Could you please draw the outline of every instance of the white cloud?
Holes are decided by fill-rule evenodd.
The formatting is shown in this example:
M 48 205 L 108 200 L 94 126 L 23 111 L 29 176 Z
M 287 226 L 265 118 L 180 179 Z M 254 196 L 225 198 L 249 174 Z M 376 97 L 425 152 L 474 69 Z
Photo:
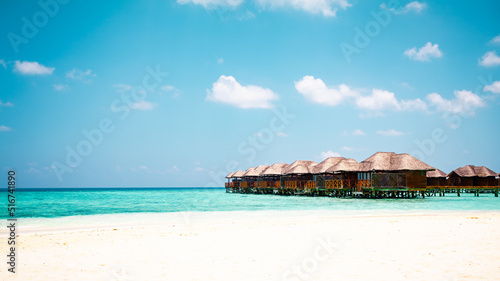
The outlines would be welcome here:
M 132 87 L 131 85 L 123 84 L 116 84 L 112 86 L 114 87 L 112 88 L 115 88 L 117 92 L 122 93 L 127 92 L 125 91 L 129 91 L 133 88 Z
M 79 80 L 84 82 L 87 83 L 92 82 L 91 77 L 96 77 L 96 74 L 93 74 L 91 70 L 89 69 L 85 70 L 87 71 L 83 71 L 76 69 L 74 69 L 72 70 L 66 74 L 66 77 L 76 80 Z
M 487 52 L 479 59 L 478 60 L 479 65 L 488 67 L 500 65 L 500 58 L 496 53 L 495 51 L 489 51 L 491 52 Z
M 352 134 L 352 135 L 359 136 L 363 136 L 367 134 L 363 131 L 359 129 L 357 129 L 353 131 Z
M 351 6 L 347 0 L 256 0 L 259 5 L 264 8 L 275 9 L 277 8 L 290 7 L 294 9 L 301 10 L 305 11 L 312 14 L 321 14 L 326 17 L 335 17 L 339 7 L 345 9 Z
M 55 69 L 54 67 L 47 67 L 38 63 L 39 62 L 34 62 L 22 61 L 16 60 L 15 63 L 14 69 L 22 74 L 31 75 L 47 75 L 52 74 Z
M 402 9 L 402 13 L 413 12 L 419 13 L 427 7 L 427 4 L 423 2 L 414 1 L 409 3 Z
M 406 134 L 404 133 L 399 131 L 393 130 L 395 129 L 391 129 L 389 130 L 378 130 L 376 133 L 380 135 L 387 136 L 401 136 Z
M 224 6 L 235 7 L 236 7 L 243 3 L 243 0 L 177 0 L 177 3 L 184 5 L 185 4 L 192 4 L 201 5 L 205 8 L 207 9 L 211 9 Z
M 325 152 L 321 152 L 321 158 L 324 159 L 331 157 L 340 157 L 340 154 L 336 152 L 334 152 L 330 150 L 329 150 Z
M 0 107 L 13 107 L 13 104 L 10 102 L 3 103 L 1 99 L 0 102 Z
M 13 129 L 4 125 L 0 125 L 0 132 L 3 131 L 10 131 Z
M 171 97 L 175 98 L 179 96 L 180 95 L 180 91 L 178 89 L 171 85 L 163 85 L 165 86 L 161 86 L 160 89 L 162 92 L 167 93 L 172 92 L 172 93 Z
M 1 65 L 6 69 L 7 69 L 7 65 L 4 59 L 0 59 L 0 65 Z
M 304 76 L 301 80 L 295 83 L 295 87 L 297 91 L 301 94 L 309 101 L 315 103 L 331 106 L 335 106 L 343 102 L 347 98 L 356 96 L 359 94 L 355 91 L 350 89 L 347 85 L 343 84 L 340 85 L 336 88 L 328 88 L 325 84 L 320 78 L 316 79 L 312 76 Z
M 373 89 L 371 95 L 367 96 L 361 96 L 357 97 L 356 101 L 356 105 L 361 109 L 375 113 L 379 113 L 377 115 L 382 115 L 382 111 L 386 110 L 401 111 L 425 111 L 427 108 L 427 104 L 423 101 L 419 99 L 407 100 L 398 100 L 393 92 L 390 92 L 386 90 L 377 89 Z
M 194 172 L 200 172 L 204 171 L 204 168 L 200 167 L 195 167 Z
M 289 135 L 283 132 L 277 132 L 276 135 L 280 137 L 288 137 Z
M 341 148 L 343 151 L 353 151 L 354 149 L 354 148 L 346 146 L 345 146 Z
M 401 100 L 400 103 L 400 110 L 407 111 L 423 111 L 427 110 L 427 104 L 423 101 L 421 99 L 417 98 L 418 99 L 410 100 Z
M 394 93 L 385 90 L 377 89 L 373 89 L 371 96 L 361 96 L 356 99 L 356 105 L 361 109 L 369 110 L 374 111 L 381 111 L 387 109 L 398 110 L 400 106 L 398 101 L 395 97 Z
M 354 99 L 356 106 L 360 109 L 370 112 L 369 116 L 378 115 L 383 115 L 382 111 L 386 110 L 403 111 L 425 111 L 427 108 L 427 104 L 423 101 L 419 99 L 409 100 L 399 100 L 396 98 L 394 93 L 384 90 L 378 89 L 373 89 L 371 95 L 362 96 L 357 91 L 350 89 L 347 85 L 343 84 L 337 87 L 330 87 L 329 89 L 321 79 L 317 79 L 312 76 L 304 76 L 301 80 L 295 83 L 296 90 L 305 97 L 308 101 L 329 106 L 336 106 L 347 100 Z
M 500 94 L 500 81 L 495 81 L 490 85 L 486 85 L 483 89 L 484 92 L 490 92 L 498 94 Z
M 438 58 L 442 57 L 442 53 L 439 49 L 439 45 L 437 44 L 432 44 L 431 42 L 427 42 L 424 46 L 418 49 L 418 52 L 416 47 L 410 48 L 412 49 L 408 49 L 403 53 L 408 57 L 413 60 L 420 61 L 430 61 L 431 58 Z
M 132 110 L 133 109 L 142 110 L 150 110 L 156 107 L 156 104 L 151 102 L 145 101 L 144 100 L 142 101 L 136 102 L 131 105 Z
M 252 85 L 244 86 L 237 82 L 233 76 L 226 76 L 222 75 L 213 85 L 211 91 L 207 90 L 207 95 L 206 100 L 209 101 L 224 103 L 240 108 L 263 108 L 267 109 L 273 107 L 270 101 L 279 99 L 278 95 L 269 89 L 264 88 Z
M 482 98 L 475 94 L 469 91 L 464 90 L 460 91 L 454 91 L 455 98 L 450 100 L 444 98 L 440 95 L 436 93 L 432 93 L 427 96 L 427 100 L 429 101 L 429 104 L 435 106 L 438 111 L 448 112 L 458 114 L 467 114 L 474 115 L 477 108 L 484 107 L 485 103 Z
M 218 64 L 222 64 L 224 61 L 224 59 L 222 58 L 218 58 L 217 61 Z
M 53 86 L 56 91 L 64 91 L 69 90 L 69 86 L 65 84 L 54 84 Z
M 494 37 L 489 43 L 492 44 L 500 44 L 500 35 L 498 35 Z
M 392 8 L 388 8 L 386 4 L 382 3 L 380 6 L 381 9 L 384 9 L 389 11 L 395 14 L 405 14 L 409 12 L 412 12 L 419 13 L 426 8 L 427 8 L 427 4 L 423 2 L 414 1 L 409 3 L 402 8 L 400 9 Z

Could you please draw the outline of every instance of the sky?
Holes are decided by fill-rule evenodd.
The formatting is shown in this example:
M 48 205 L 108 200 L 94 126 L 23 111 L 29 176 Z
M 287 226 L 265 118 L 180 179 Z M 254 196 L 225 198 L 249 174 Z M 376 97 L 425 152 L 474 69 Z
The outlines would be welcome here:
M 378 151 L 408 153 L 447 173 L 464 165 L 483 165 L 500 173 L 500 127 L 500 3 L 496 1 L 412 1 L 288 0 L 69 1 L 43 0 L 39 1 L 1 1 L 0 9 L 0 170 L 17 172 L 17 187 L 196 187 L 223 186 L 224 178 L 229 172 L 263 164 L 290 163 L 296 160 L 321 161 L 330 156 L 341 156 L 362 161 Z

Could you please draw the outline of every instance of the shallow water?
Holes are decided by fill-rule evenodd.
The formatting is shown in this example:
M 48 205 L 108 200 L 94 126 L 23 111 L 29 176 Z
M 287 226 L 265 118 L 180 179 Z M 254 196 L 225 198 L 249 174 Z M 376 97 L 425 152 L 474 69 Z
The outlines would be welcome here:
M 16 211 L 15 216 L 19 218 L 34 217 L 46 217 L 50 218 L 67 216 L 130 213 L 153 212 L 181 212 L 192 211 L 196 212 L 215 211 L 257 211 L 280 210 L 374 210 L 408 211 L 443 210 L 456 211 L 469 210 L 500 210 L 500 198 L 496 198 L 493 194 L 481 194 L 479 198 L 469 194 L 462 194 L 461 198 L 453 194 L 448 194 L 444 197 L 433 197 L 409 199 L 345 199 L 325 197 L 283 196 L 272 195 L 234 194 L 225 193 L 225 189 L 179 188 L 69 188 L 67 189 L 18 189 L 15 194 L 16 198 Z M 0 198 L 4 198 L 7 207 L 7 192 L 0 192 Z M 6 206 L 1 214 L 2 219 L 8 217 Z

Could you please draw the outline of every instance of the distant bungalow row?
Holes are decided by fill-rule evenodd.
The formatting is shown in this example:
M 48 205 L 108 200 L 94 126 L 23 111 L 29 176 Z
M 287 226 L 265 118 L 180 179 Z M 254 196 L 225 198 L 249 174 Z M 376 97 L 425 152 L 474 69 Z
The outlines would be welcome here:
M 472 192 L 478 197 L 480 192 L 493 192 L 497 198 L 500 185 L 500 175 L 483 166 L 468 165 L 457 169 L 447 174 L 438 169 L 434 168 L 412 156 L 408 154 L 398 154 L 391 152 L 378 152 L 361 162 L 343 157 L 330 157 L 320 163 L 309 161 L 299 160 L 290 164 L 278 163 L 271 165 L 263 165 L 249 168 L 245 171 L 232 172 L 227 176 L 226 193 L 251 193 L 264 194 L 326 196 L 344 197 L 385 198 L 428 196 L 437 195 L 444 196 L 444 192 L 457 192 L 459 197 L 461 192 Z

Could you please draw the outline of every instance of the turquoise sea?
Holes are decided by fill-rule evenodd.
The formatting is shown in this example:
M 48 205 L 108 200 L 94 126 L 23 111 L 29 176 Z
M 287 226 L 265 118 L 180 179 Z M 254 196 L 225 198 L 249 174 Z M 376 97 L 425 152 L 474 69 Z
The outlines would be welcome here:
M 488 211 L 500 211 L 500 197 L 496 198 L 493 194 L 482 194 L 478 197 L 468 194 L 462 194 L 460 198 L 455 194 L 448 194 L 444 197 L 433 197 L 410 199 L 344 199 L 325 197 L 310 197 L 294 196 L 227 194 L 223 188 L 206 189 L 202 188 L 68 188 L 36 189 L 17 189 L 15 193 L 16 199 L 16 207 L 15 218 L 51 218 L 69 216 L 152 212 L 156 213 L 165 212 L 181 212 L 192 211 L 196 212 L 215 211 L 262 211 L 285 210 L 316 210 L 363 211 L 376 210 L 399 211 L 425 211 L 432 210 L 455 211 L 475 210 Z M 1 218 L 7 218 L 7 192 L 3 191 L 0 195 L 5 205 L 1 213 Z

